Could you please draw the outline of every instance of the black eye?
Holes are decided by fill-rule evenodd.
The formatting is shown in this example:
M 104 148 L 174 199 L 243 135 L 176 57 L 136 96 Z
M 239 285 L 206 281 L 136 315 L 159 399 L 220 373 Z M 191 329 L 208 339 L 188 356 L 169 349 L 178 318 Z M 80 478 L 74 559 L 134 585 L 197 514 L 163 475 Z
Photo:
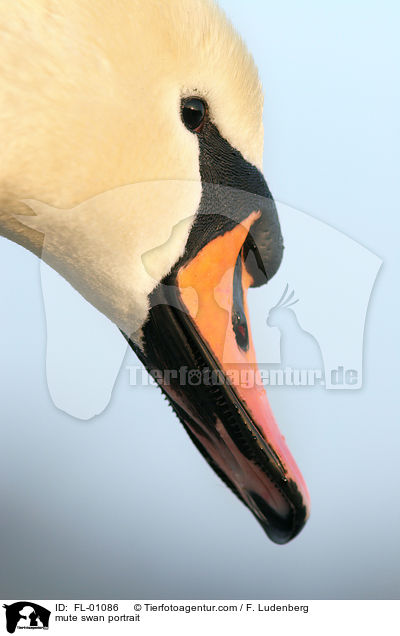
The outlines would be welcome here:
M 183 122 L 188 129 L 193 132 L 200 132 L 204 123 L 207 110 L 205 102 L 198 98 L 193 97 L 182 100 L 181 113 Z

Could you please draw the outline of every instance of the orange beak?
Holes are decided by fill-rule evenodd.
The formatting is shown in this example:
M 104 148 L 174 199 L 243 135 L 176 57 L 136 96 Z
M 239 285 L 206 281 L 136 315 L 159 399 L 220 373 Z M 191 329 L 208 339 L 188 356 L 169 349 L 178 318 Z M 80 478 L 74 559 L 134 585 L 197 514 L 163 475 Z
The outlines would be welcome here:
M 244 439 L 237 443 L 223 418 L 216 418 L 214 435 L 204 434 L 199 439 L 212 465 L 217 465 L 243 501 L 254 513 L 272 539 L 279 543 L 284 543 L 295 535 L 307 519 L 309 512 L 309 496 L 306 484 L 275 422 L 260 375 L 256 359 L 249 323 L 247 300 L 247 291 L 253 280 L 247 270 L 242 249 L 251 226 L 260 216 L 260 212 L 253 212 L 239 225 L 208 243 L 190 263 L 180 269 L 177 276 L 177 282 L 182 300 L 199 335 L 209 349 L 222 373 L 219 380 L 229 384 L 230 391 L 235 394 L 247 431 L 240 432 L 255 449 L 250 453 Z M 197 435 L 199 442 L 198 427 L 186 422 L 193 435 Z
M 303 478 L 279 431 L 269 405 L 257 365 L 248 318 L 247 291 L 257 273 L 249 265 L 255 258 L 248 246 L 253 245 L 251 231 L 262 213 L 254 210 L 242 220 L 206 243 L 193 257 L 177 267 L 152 293 L 149 317 L 143 328 L 143 348 L 130 344 L 158 382 L 195 445 L 218 475 L 254 514 L 270 538 L 277 543 L 285 543 L 298 534 L 309 515 L 309 495 Z

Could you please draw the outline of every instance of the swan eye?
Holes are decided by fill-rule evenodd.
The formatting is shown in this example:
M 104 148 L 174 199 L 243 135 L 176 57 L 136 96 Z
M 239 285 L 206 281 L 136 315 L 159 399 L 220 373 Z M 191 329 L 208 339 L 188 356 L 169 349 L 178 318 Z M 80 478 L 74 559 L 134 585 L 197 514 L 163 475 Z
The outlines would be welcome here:
M 193 97 L 182 100 L 181 110 L 181 114 L 183 122 L 188 129 L 193 132 L 200 132 L 204 123 L 207 110 L 205 102 L 201 99 Z

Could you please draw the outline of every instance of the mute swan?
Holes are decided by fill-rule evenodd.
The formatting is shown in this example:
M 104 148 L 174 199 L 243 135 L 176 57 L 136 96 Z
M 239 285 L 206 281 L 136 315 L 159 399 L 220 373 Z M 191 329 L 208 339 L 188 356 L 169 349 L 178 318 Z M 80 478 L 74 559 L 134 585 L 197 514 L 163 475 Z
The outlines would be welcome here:
M 246 296 L 248 287 L 265 283 L 279 267 L 283 246 L 276 208 L 261 171 L 263 143 L 262 93 L 254 61 L 222 12 L 209 0 L 69 0 L 22 0 L 7 4 L 1 15 L 0 73 L 2 161 L 0 172 L 0 233 L 42 257 L 98 309 L 115 322 L 147 368 L 154 373 L 186 431 L 211 466 L 256 517 L 272 540 L 284 544 L 298 533 L 307 519 L 310 504 L 306 485 L 275 423 L 263 388 L 257 381 L 248 387 L 239 373 L 249 369 L 258 379 L 255 355 L 248 319 Z M 162 371 L 169 371 L 168 381 L 163 381 Z

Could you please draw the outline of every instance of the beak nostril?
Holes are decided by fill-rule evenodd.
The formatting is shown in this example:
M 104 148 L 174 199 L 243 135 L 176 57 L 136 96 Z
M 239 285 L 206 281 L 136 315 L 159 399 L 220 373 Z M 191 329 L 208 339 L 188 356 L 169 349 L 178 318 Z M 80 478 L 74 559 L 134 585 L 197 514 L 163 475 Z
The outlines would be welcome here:
M 232 326 L 237 344 L 242 351 L 247 352 L 249 348 L 249 335 L 245 311 L 244 308 L 244 299 L 242 273 L 242 252 L 240 252 L 236 262 L 233 279 L 232 310 Z

